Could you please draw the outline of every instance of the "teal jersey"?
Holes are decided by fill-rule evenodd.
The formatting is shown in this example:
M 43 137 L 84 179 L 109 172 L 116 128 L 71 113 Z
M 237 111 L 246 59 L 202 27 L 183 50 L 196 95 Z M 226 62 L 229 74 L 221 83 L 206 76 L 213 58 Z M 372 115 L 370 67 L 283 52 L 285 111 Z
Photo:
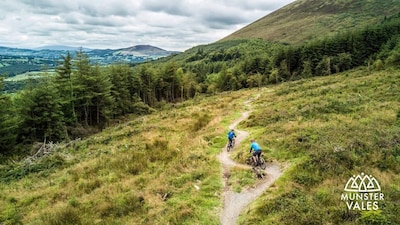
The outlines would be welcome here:
M 258 143 L 254 142 L 251 144 L 251 146 L 250 150 L 259 151 L 261 151 L 262 150 Z

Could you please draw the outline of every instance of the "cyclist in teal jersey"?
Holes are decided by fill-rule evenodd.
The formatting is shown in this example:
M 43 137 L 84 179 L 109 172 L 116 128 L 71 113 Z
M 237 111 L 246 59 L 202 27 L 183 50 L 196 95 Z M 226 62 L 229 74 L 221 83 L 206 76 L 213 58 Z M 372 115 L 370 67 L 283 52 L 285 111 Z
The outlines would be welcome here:
M 253 139 L 251 140 L 250 153 L 253 151 L 252 155 L 254 162 L 257 167 L 258 163 L 257 157 L 259 158 L 261 156 L 262 150 L 258 143 Z

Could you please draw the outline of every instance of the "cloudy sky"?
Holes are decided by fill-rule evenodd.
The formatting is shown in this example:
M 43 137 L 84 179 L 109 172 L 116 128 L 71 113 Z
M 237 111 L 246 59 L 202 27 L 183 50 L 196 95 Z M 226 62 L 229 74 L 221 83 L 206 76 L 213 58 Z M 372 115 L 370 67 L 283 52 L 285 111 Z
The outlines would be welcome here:
M 168 50 L 182 51 L 197 45 L 211 43 L 220 39 L 295 0 L 99 0 L 95 1 L 83 0 L 0 0 L 0 46 L 24 48 L 34 48 L 47 45 L 66 45 L 76 47 L 111 49 L 123 48 L 141 44 L 148 44 Z

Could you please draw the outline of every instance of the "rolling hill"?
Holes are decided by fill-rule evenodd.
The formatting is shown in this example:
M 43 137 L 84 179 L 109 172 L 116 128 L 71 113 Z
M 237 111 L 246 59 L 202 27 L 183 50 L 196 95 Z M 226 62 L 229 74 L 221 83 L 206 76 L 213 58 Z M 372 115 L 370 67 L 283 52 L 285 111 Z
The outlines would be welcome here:
M 293 44 L 301 44 L 312 39 L 321 38 L 350 30 L 377 23 L 383 20 L 387 17 L 399 13 L 400 9 L 400 0 L 390 0 L 386 1 L 374 0 L 298 0 L 277 10 L 233 33 L 222 39 L 221 41 L 246 38 L 260 38 L 271 41 L 278 41 Z
M 161 57 L 170 55 L 174 53 L 178 53 L 180 52 L 172 51 L 168 51 L 154 46 L 148 45 L 135 45 L 137 46 L 127 47 L 129 48 L 116 49 L 114 53 L 112 54 L 117 55 L 126 55 L 145 56 L 151 56 L 155 58 L 157 57 L 155 56 Z
M 218 158 L 226 143 L 226 134 L 230 125 L 239 119 L 237 128 L 249 133 L 228 156 L 238 164 L 244 164 L 249 154 L 249 139 L 255 139 L 262 147 L 265 158 L 284 169 L 279 179 L 256 200 L 242 211 L 238 224 L 250 224 L 317 225 L 321 224 L 362 225 L 400 224 L 399 210 L 400 206 L 400 101 L 400 71 L 398 65 L 398 39 L 382 44 L 386 48 L 376 60 L 381 66 L 367 65 L 335 70 L 331 75 L 330 60 L 338 59 L 326 57 L 317 65 L 330 71 L 317 70 L 315 77 L 307 76 L 268 83 L 277 79 L 270 74 L 280 70 L 292 75 L 287 67 L 269 68 L 270 60 L 284 45 L 257 39 L 249 33 L 234 37 L 236 33 L 226 39 L 209 45 L 195 47 L 181 54 L 134 68 L 141 70 L 147 82 L 153 80 L 168 88 L 167 78 L 161 77 L 171 70 L 189 81 L 200 80 L 193 89 L 199 90 L 206 89 L 202 94 L 197 92 L 188 100 L 169 104 L 163 99 L 153 113 L 146 115 L 130 114 L 118 119 L 114 124 L 89 137 L 58 143 L 37 143 L 30 157 L 5 160 L 0 166 L 0 224 L 56 225 L 61 224 L 103 225 L 110 224 L 221 224 L 220 216 L 223 209 L 224 190 L 228 189 L 239 192 L 253 188 L 259 181 L 248 167 L 233 166 L 226 175 Z M 253 32 L 266 39 L 297 44 L 345 30 L 361 27 L 368 16 L 378 21 L 384 19 L 375 7 L 390 11 L 398 6 L 399 1 L 307 1 L 299 0 L 265 17 L 274 22 L 277 35 L 269 34 L 259 20 L 248 26 L 259 25 Z M 376 178 L 382 198 L 373 200 L 374 195 L 364 195 L 353 201 L 342 198 L 347 183 L 351 178 L 363 174 Z M 245 84 L 256 84 L 264 75 L 265 81 L 262 87 L 221 90 L 233 87 L 217 80 L 222 77 L 236 85 L 239 78 Z M 142 90 L 149 93 L 158 85 Z M 183 81 L 171 76 L 172 83 Z M 242 112 L 247 112 L 248 116 L 241 118 Z M 139 51 L 134 48 L 120 51 Z M 383 65 L 390 58 L 392 64 Z M 337 27 L 328 28 L 336 21 Z M 316 45 L 317 50 L 328 50 Z M 364 206 L 356 209 L 354 203 Z M 294 49 L 289 56 L 296 56 Z M 370 205 L 378 208 L 366 209 Z M 266 179 L 271 177 L 267 170 Z M 216 91 L 219 84 L 222 88 Z

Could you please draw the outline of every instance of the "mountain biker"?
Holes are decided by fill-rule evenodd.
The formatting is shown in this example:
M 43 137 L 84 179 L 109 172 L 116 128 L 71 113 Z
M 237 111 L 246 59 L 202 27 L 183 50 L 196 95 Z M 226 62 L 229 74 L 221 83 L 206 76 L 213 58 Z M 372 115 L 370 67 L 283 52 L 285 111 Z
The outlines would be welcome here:
M 261 156 L 262 150 L 258 143 L 253 139 L 251 139 L 250 153 L 251 153 L 253 149 L 252 157 L 254 161 L 256 167 L 258 165 L 258 161 L 257 159 Z
M 231 129 L 228 133 L 228 137 L 229 145 L 231 145 L 234 137 L 235 139 L 236 137 L 236 133 L 235 135 L 234 129 Z

